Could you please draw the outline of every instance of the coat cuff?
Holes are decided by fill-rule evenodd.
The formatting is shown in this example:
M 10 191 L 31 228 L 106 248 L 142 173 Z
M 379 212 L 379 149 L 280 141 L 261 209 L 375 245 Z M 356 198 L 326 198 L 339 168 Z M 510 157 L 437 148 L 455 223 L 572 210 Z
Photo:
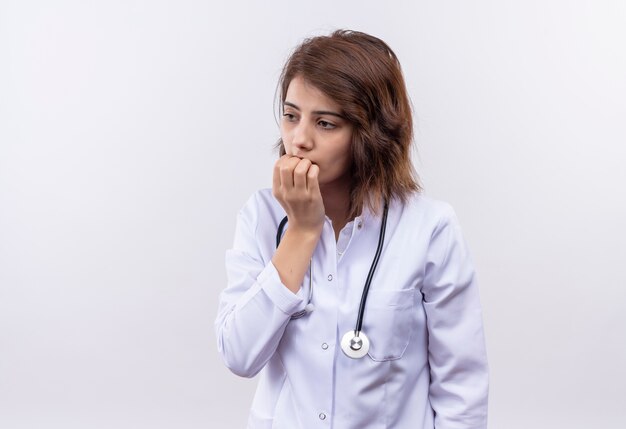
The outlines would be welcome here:
M 291 315 L 305 308 L 304 288 L 301 288 L 296 295 L 286 287 L 281 280 L 278 272 L 271 260 L 257 278 L 257 283 L 274 304 L 285 314 Z

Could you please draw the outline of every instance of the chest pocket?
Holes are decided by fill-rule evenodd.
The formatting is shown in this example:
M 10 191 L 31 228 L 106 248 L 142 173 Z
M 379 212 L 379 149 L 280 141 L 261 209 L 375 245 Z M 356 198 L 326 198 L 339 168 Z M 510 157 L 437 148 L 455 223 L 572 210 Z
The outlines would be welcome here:
M 414 302 L 415 292 L 412 288 L 408 290 L 370 290 L 367 300 L 362 329 L 370 340 L 370 348 L 368 354 L 373 361 L 385 361 L 398 359 L 402 357 L 409 343 L 414 330 L 415 312 Z

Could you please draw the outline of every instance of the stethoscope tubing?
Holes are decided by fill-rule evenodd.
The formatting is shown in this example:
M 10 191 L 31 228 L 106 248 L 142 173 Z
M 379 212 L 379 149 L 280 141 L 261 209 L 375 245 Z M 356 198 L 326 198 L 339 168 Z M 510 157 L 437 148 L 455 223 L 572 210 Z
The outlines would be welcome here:
M 385 202 L 384 210 L 376 253 L 368 274 L 363 292 L 361 298 L 355 331 L 355 335 L 358 336 L 361 330 L 364 316 L 365 307 L 371 282 L 381 255 L 385 237 L 388 209 L 388 203 Z
M 277 230 L 276 241 L 276 249 L 279 246 L 284 228 L 288 220 L 288 218 L 286 215 L 281 221 L 279 225 Z

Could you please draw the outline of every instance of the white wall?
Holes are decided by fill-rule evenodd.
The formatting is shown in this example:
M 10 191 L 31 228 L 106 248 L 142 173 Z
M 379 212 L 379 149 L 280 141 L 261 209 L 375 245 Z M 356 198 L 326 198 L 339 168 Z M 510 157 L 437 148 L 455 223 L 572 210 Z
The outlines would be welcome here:
M 255 189 L 271 185 L 272 145 L 279 136 L 272 107 L 276 82 L 286 54 L 304 37 L 342 27 L 366 31 L 386 40 L 401 59 L 415 109 L 419 157 L 415 161 L 430 195 L 450 202 L 457 210 L 479 274 L 491 371 L 490 429 L 626 428 L 626 287 L 623 271 L 626 260 L 626 168 L 626 4 L 621 1 L 459 1 L 383 3 L 379 1 L 252 2 L 215 3 L 195 1 L 0 1 L 0 429 L 243 428 L 256 381 L 237 378 L 225 369 L 217 353 L 213 328 L 218 292 L 225 286 L 224 253 L 231 243 L 236 212 Z

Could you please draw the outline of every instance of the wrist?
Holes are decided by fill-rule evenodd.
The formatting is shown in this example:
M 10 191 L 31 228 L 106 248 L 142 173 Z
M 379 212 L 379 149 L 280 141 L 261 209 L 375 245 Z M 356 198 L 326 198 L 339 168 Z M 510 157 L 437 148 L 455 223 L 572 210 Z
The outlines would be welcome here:
M 323 228 L 323 224 L 320 224 L 319 227 L 305 227 L 297 225 L 292 225 L 287 228 L 285 235 L 289 235 L 293 239 L 298 241 L 307 242 L 317 242 L 321 235 Z

